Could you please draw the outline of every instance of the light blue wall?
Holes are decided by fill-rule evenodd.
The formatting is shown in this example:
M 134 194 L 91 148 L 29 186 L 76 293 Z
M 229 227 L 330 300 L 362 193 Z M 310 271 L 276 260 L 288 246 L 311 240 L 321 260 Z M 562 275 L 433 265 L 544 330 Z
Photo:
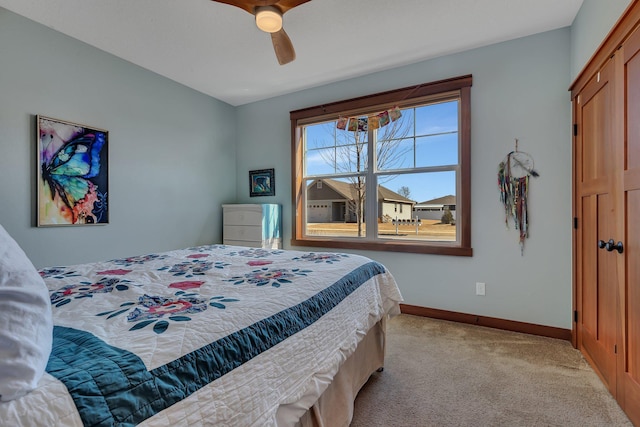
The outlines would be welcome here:
M 475 255 L 470 258 L 448 256 L 369 252 L 369 256 L 384 263 L 394 275 L 408 304 L 566 328 L 571 328 L 571 153 L 569 84 L 570 68 L 570 29 L 558 30 L 473 50 L 293 94 L 238 107 L 238 145 L 237 191 L 239 202 L 258 201 L 248 197 L 248 170 L 275 167 L 277 195 L 260 201 L 284 204 L 284 239 L 287 246 L 291 238 L 292 219 L 290 157 L 291 147 L 289 111 L 320 104 L 466 74 L 473 74 L 472 101 L 472 240 Z M 517 230 L 505 228 L 496 181 L 497 165 L 514 146 L 514 138 L 519 138 L 519 149 L 531 153 L 541 176 L 531 182 L 530 237 L 527 241 L 524 256 L 520 254 Z M 475 282 L 486 282 L 486 296 L 475 296 Z
M 289 111 L 315 105 L 465 74 L 473 74 L 472 103 L 472 216 L 474 256 L 470 258 L 375 252 L 365 254 L 386 264 L 398 280 L 407 304 L 411 304 L 571 329 L 571 165 L 570 106 L 567 88 L 629 2 L 625 0 L 585 0 L 572 28 L 561 29 L 235 108 L 95 49 L 0 8 L 0 223 L 16 238 L 37 266 L 83 262 L 220 241 L 222 202 L 276 202 L 284 205 L 284 239 L 287 245 L 291 237 L 290 134 Z M 35 114 L 43 114 L 110 130 L 110 162 L 111 222 L 108 226 L 40 229 L 33 227 Z M 531 236 L 527 241 L 524 256 L 520 256 L 516 230 L 505 228 L 496 185 L 497 165 L 513 147 L 515 137 L 520 140 L 520 149 L 532 153 L 541 176 L 531 183 Z M 248 197 L 248 170 L 275 167 L 276 171 L 276 196 L 257 199 Z M 486 282 L 487 296 L 475 296 L 476 281 Z
M 584 0 L 582 5 L 571 27 L 571 78 L 574 80 L 612 28 L 627 7 L 631 2 L 631 0 Z
M 235 108 L 178 84 L 0 8 L 0 222 L 19 243 L 37 267 L 99 260 L 221 241 L 221 204 L 235 200 Z M 110 225 L 100 226 L 35 228 L 33 207 L 35 183 L 35 114 L 62 119 L 109 130 Z

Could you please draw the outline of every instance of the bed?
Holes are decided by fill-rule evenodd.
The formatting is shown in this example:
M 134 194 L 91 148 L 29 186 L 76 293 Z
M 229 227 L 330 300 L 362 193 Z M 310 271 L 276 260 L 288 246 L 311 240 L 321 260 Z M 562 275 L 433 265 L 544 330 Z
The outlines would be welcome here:
M 352 418 L 354 396 L 375 370 L 383 367 L 385 319 L 399 313 L 400 292 L 391 274 L 380 264 L 360 255 L 341 253 L 291 251 L 219 245 L 208 245 L 88 264 L 47 268 L 38 271 L 47 288 L 52 313 L 53 339 L 45 371 L 32 392 L 0 404 L 0 425 L 22 426 L 199 425 L 243 426 L 348 425 Z

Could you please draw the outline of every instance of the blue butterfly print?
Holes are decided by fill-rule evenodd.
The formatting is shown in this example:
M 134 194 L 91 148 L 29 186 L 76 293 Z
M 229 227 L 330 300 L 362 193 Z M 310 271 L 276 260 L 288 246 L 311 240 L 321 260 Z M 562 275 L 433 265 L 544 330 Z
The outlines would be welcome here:
M 54 200 L 56 193 L 68 208 L 72 209 L 75 204 L 86 196 L 90 189 L 89 179 L 97 176 L 100 171 L 100 153 L 105 141 L 105 134 L 101 132 L 88 132 L 66 143 L 59 149 L 48 163 L 42 164 L 42 177 L 46 180 L 51 190 L 51 198 Z

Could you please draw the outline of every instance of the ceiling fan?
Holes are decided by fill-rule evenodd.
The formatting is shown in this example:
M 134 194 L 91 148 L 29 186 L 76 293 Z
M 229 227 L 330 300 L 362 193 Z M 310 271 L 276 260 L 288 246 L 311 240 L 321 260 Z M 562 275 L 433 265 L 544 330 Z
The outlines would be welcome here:
M 287 64 L 295 59 L 295 51 L 289 37 L 282 26 L 282 17 L 284 13 L 293 8 L 312 0 L 212 0 L 214 1 L 235 6 L 255 15 L 256 25 L 263 31 L 270 33 L 276 56 L 280 65 Z

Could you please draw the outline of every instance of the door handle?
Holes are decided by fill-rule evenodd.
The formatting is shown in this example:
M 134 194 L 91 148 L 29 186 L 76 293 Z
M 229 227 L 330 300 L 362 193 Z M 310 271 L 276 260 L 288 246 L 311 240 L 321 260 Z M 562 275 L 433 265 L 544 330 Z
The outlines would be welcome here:
M 602 249 L 606 247 L 606 242 L 602 241 L 604 240 L 599 240 L 598 243 L 598 248 Z
M 610 239 L 605 245 L 606 250 L 609 252 L 616 250 L 619 252 L 617 253 L 623 253 L 623 243 L 619 240 L 616 244 L 613 239 Z

